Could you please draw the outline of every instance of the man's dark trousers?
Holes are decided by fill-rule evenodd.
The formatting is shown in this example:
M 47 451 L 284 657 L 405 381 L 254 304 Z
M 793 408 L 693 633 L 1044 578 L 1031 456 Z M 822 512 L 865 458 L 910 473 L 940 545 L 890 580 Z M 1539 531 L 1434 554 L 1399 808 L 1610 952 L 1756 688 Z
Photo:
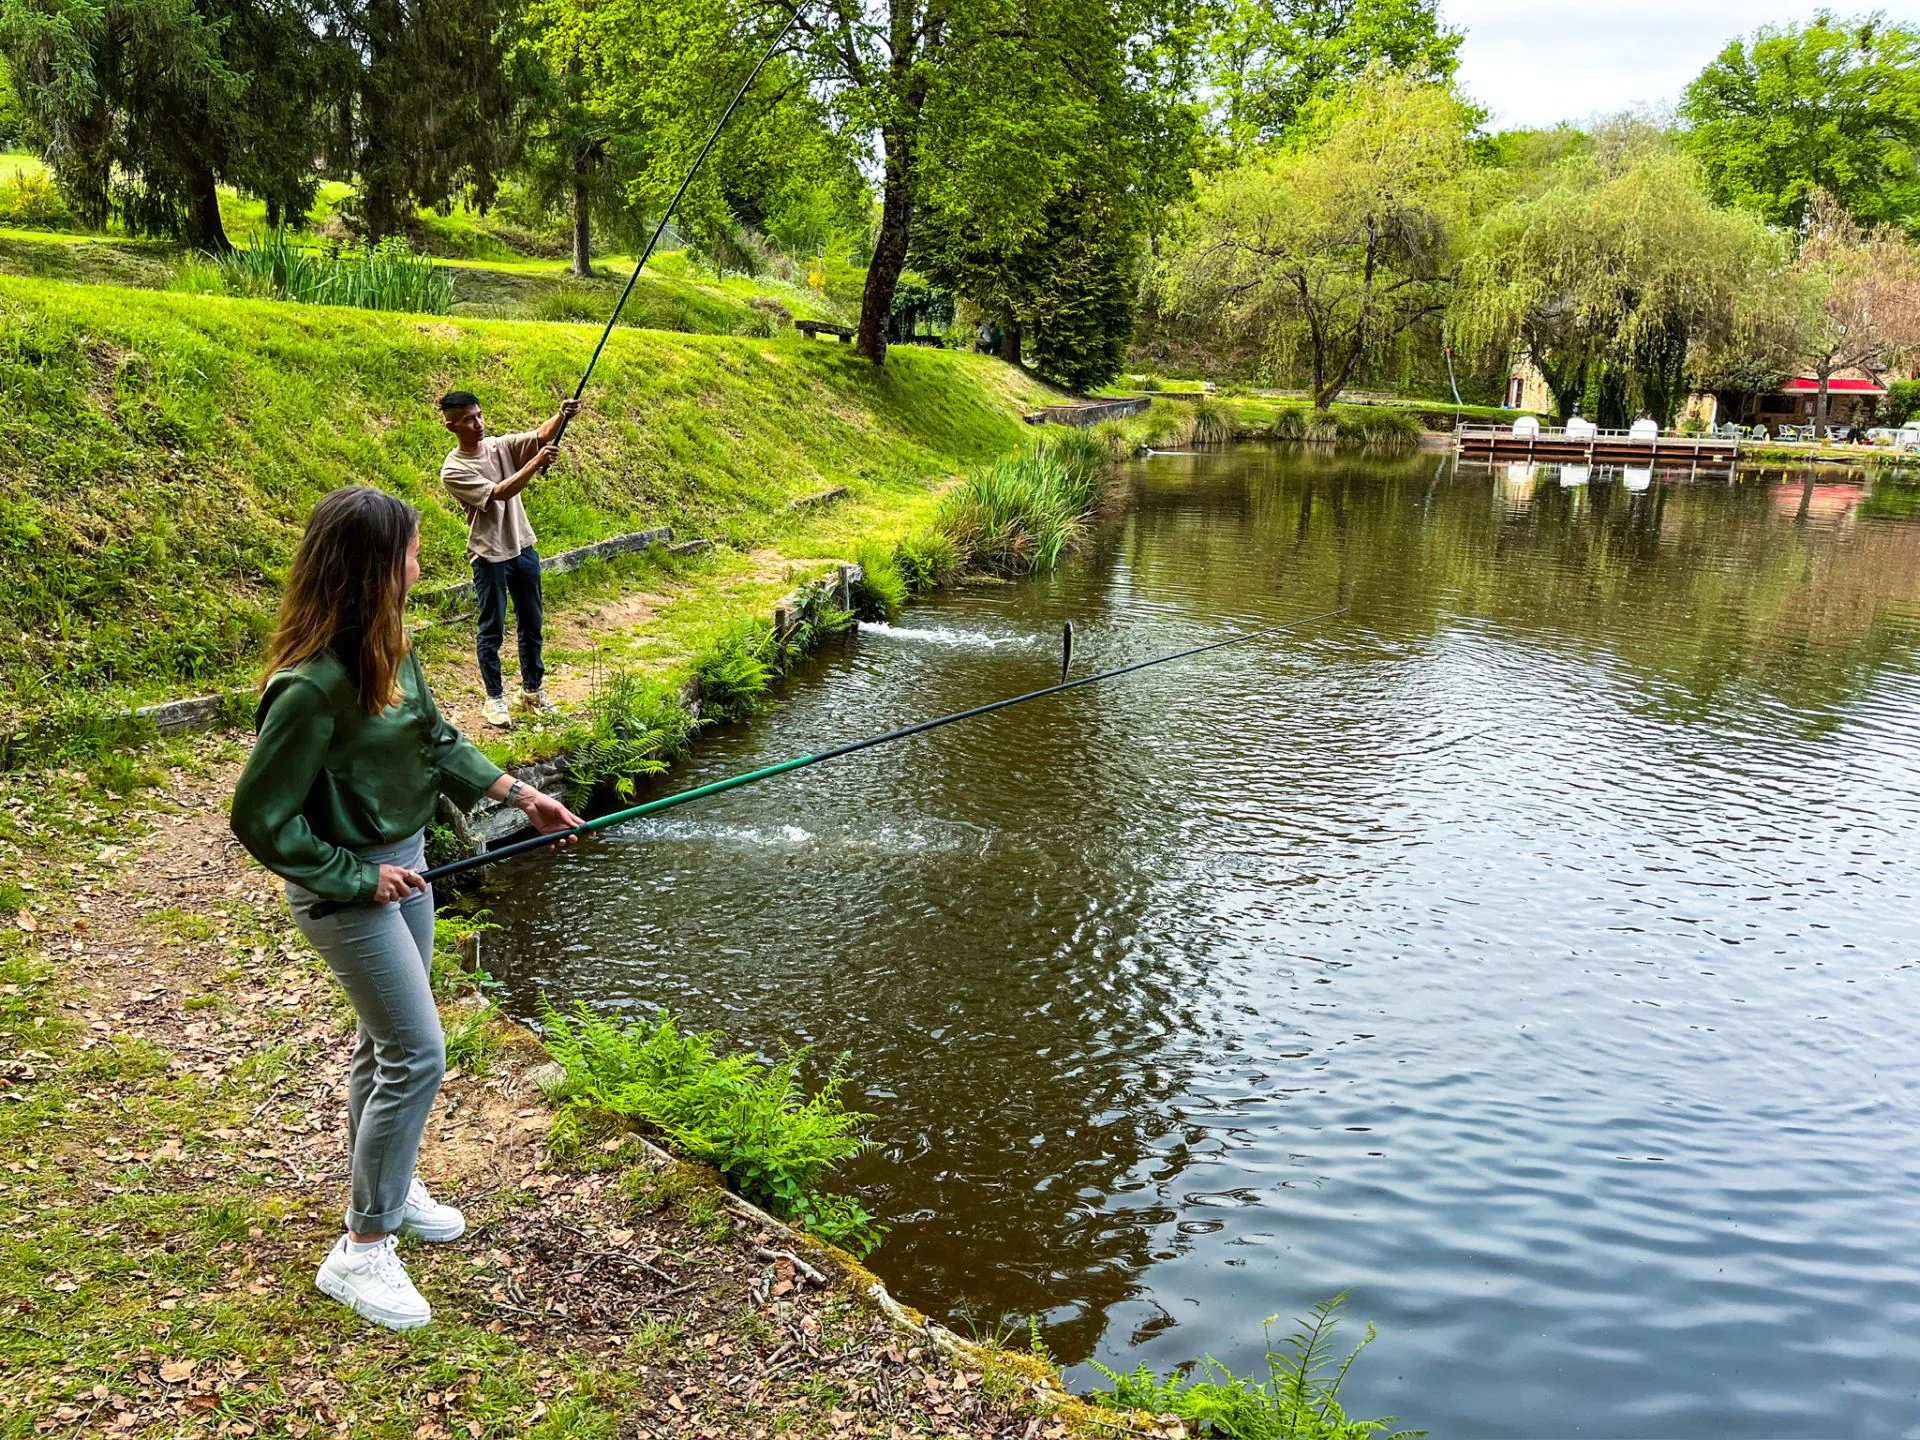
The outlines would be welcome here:
M 543 646 L 543 614 L 540 559 L 535 548 L 528 545 L 517 557 L 499 562 L 474 558 L 472 565 L 478 604 L 477 660 L 487 695 L 503 697 L 504 687 L 500 656 L 509 597 L 514 611 L 522 682 L 527 690 L 540 690 L 544 681 Z

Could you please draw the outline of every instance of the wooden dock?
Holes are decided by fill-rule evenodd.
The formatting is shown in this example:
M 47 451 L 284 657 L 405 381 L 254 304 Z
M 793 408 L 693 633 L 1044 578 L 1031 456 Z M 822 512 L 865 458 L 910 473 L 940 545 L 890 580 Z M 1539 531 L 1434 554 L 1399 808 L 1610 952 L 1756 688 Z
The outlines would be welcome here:
M 1570 436 L 1564 429 L 1542 429 L 1535 433 L 1515 433 L 1512 427 L 1469 422 L 1456 429 L 1456 448 L 1462 458 L 1480 460 L 1519 460 L 1546 463 L 1614 464 L 1627 466 L 1673 468 L 1731 468 L 1738 458 L 1740 440 L 1662 434 L 1650 439 L 1631 437 L 1627 431 L 1602 430 Z

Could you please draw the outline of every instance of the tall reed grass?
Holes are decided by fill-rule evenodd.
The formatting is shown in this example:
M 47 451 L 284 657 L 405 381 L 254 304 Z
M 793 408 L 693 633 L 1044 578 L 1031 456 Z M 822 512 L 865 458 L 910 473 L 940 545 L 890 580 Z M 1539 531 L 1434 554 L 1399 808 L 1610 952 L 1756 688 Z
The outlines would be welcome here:
M 246 246 L 227 252 L 216 259 L 230 291 L 239 294 L 366 309 L 451 314 L 454 291 L 452 278 L 428 257 L 414 254 L 405 240 L 394 236 L 364 248 L 311 249 L 283 227 L 254 233 Z
M 1083 532 L 1087 520 L 1106 499 L 1113 474 L 1112 462 L 1103 440 L 1082 430 L 1065 428 L 1049 431 L 1036 448 L 1026 454 L 1004 458 L 972 473 L 942 504 L 935 522 L 950 539 L 966 566 L 1006 574 L 1042 572 L 1052 569 Z
M 1349 444 L 1382 449 L 1417 447 L 1423 431 L 1418 420 L 1408 412 L 1383 406 L 1358 406 L 1336 405 L 1321 411 L 1302 404 L 1281 408 L 1269 429 L 1270 438 L 1328 444 Z

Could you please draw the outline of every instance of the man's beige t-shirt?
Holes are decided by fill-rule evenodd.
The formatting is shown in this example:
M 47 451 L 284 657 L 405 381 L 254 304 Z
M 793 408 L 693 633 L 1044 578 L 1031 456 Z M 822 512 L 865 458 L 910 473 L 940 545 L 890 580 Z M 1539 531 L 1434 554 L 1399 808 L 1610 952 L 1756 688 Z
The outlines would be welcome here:
M 542 444 L 537 431 L 483 437 L 477 455 L 462 455 L 457 449 L 449 454 L 442 467 L 442 479 L 469 516 L 468 558 L 501 561 L 515 558 L 537 538 L 527 518 L 520 493 L 500 502 L 491 498 L 493 487 L 509 478 L 538 454 Z

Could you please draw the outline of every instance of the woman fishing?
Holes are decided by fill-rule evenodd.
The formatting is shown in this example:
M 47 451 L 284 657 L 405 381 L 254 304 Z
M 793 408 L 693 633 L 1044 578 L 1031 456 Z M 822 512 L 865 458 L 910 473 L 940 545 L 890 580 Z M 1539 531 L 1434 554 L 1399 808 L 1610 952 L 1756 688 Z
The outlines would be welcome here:
M 444 1039 L 430 985 L 434 903 L 424 869 L 424 830 L 441 792 L 467 807 L 484 795 L 516 806 L 544 833 L 580 824 L 566 806 L 504 774 L 441 717 L 404 629 L 403 605 L 419 573 L 418 513 L 409 505 L 372 488 L 334 490 L 316 506 L 299 546 L 278 616 L 256 721 L 258 739 L 234 793 L 231 828 L 249 852 L 283 881 L 296 921 L 347 992 L 359 1020 L 347 1095 L 352 1194 L 342 1235 L 317 1272 L 317 1288 L 374 1322 L 400 1330 L 425 1325 L 432 1314 L 397 1255 L 397 1235 L 449 1242 L 465 1232 L 460 1210 L 434 1201 L 414 1171 L 423 1130 L 445 1068 Z M 346 903 L 318 920 L 306 911 L 318 898 Z

